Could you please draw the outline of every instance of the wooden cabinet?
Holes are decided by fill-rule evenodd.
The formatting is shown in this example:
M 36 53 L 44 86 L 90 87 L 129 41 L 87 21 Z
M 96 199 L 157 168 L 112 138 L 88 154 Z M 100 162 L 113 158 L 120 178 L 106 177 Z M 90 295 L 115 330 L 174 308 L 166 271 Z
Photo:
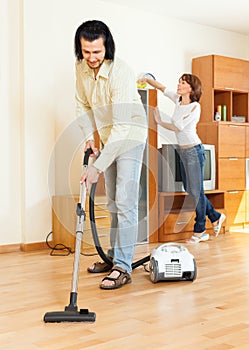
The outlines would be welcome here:
M 233 190 L 235 191 L 227 191 L 225 194 L 225 200 L 226 212 L 230 215 L 227 215 L 226 223 L 227 227 L 236 225 L 237 226 L 244 227 L 244 223 L 248 221 L 249 223 L 249 219 L 246 214 L 246 191 L 237 191 Z
M 192 237 L 195 215 L 195 208 L 192 197 L 185 192 L 159 192 L 159 242 L 172 241 L 177 241 Z M 219 212 L 225 212 L 224 205 L 224 192 L 216 190 L 214 191 L 206 191 L 205 193 L 208 198 L 214 206 Z M 207 218 L 207 223 L 206 227 L 207 231 L 213 234 L 212 225 Z M 223 231 L 225 231 L 225 223 L 223 226 Z
M 233 121 L 233 117 L 244 117 L 246 122 L 248 122 L 249 106 L 249 100 L 248 96 L 249 90 L 249 61 L 214 55 L 210 55 L 192 59 L 192 72 L 200 78 L 203 86 L 203 94 L 201 98 L 202 111 L 201 122 L 210 122 L 214 121 L 215 114 L 217 110 L 218 106 L 226 106 L 226 116 L 225 121 Z
M 138 91 L 140 95 L 146 111 L 148 122 L 148 135 L 146 148 L 145 150 L 144 163 L 142 167 L 141 182 L 141 194 L 140 203 L 144 203 L 144 205 L 139 205 L 145 209 L 143 217 L 145 218 L 139 222 L 139 233 L 140 237 L 143 234 L 150 243 L 158 242 L 158 162 L 157 139 L 157 125 L 154 118 L 154 109 L 157 105 L 157 89 L 139 89 Z M 140 214 L 141 216 L 141 210 L 139 210 Z
M 235 58 L 219 56 L 217 55 L 212 55 L 207 57 L 211 61 L 211 65 L 213 76 L 213 84 L 214 88 L 229 90 L 242 90 L 249 91 L 249 61 L 245 60 L 239 60 Z
M 245 131 L 246 129 L 244 125 L 237 125 L 230 123 L 228 124 L 220 124 L 218 130 L 219 134 L 218 135 L 218 150 L 217 148 L 218 153 L 218 157 L 233 157 L 244 158 L 245 156 L 245 145 L 246 135 Z
M 245 159 L 243 158 L 234 158 L 230 157 L 232 158 L 219 158 L 218 163 L 218 188 L 222 190 L 228 190 L 226 191 L 235 190 L 245 190 L 245 181 L 246 183 L 245 174 Z
M 228 215 L 226 223 L 228 227 L 236 224 L 236 226 L 242 225 L 247 220 L 245 215 L 246 209 L 245 199 L 246 173 L 245 165 L 246 125 L 237 125 L 230 123 L 228 124 L 220 124 L 218 138 L 219 138 L 218 147 L 218 165 L 217 180 L 218 188 L 227 191 L 225 198 L 226 208 Z
M 64 246 L 73 251 L 75 250 L 76 226 L 77 218 L 76 211 L 76 207 L 79 200 L 79 196 L 67 195 L 61 195 L 52 197 L 52 221 L 53 243 L 58 249 L 62 249 Z M 106 197 L 97 195 L 94 202 L 95 219 L 97 230 L 103 246 L 109 246 L 109 232 L 110 222 L 109 213 L 106 207 Z M 86 213 L 86 219 L 83 225 L 83 233 L 81 250 L 86 249 L 94 245 L 92 237 L 89 209 L 89 197 L 87 196 L 85 209 Z
M 246 222 L 249 223 L 249 210 L 248 212 L 249 204 L 249 190 L 247 190 L 246 192 L 245 190 L 246 201 L 245 199 L 246 214 Z
M 247 125 L 246 128 L 245 135 L 246 133 L 245 140 L 246 138 L 245 142 L 246 148 L 245 153 L 245 157 L 248 158 L 249 158 L 249 125 Z
M 216 185 L 217 189 L 225 191 L 225 207 L 227 214 L 227 218 L 226 225 L 244 225 L 248 218 L 246 214 L 249 211 L 246 199 L 246 159 L 249 153 L 249 61 L 233 58 L 214 55 L 193 58 L 192 65 L 192 72 L 200 78 L 203 86 L 203 93 L 200 101 L 202 110 L 200 121 L 198 127 L 198 134 L 204 143 L 214 144 L 216 149 L 216 163 L 217 167 L 216 176 Z M 215 113 L 221 109 L 221 121 L 215 121 Z M 225 105 L 226 112 L 225 119 L 222 113 L 222 109 Z

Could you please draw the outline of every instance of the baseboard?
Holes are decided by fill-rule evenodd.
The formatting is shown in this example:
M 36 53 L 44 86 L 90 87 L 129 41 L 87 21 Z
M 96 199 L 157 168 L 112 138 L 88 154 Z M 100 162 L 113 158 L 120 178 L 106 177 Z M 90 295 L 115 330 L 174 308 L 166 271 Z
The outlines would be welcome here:
M 21 244 L 20 247 L 21 251 L 27 252 L 31 251 L 35 251 L 40 250 L 49 249 L 46 243 L 47 242 L 37 242 L 35 243 Z
M 8 245 L 1 245 L 0 248 L 0 254 L 7 253 L 15 252 L 19 252 L 21 251 L 20 244 L 10 244 Z
M 35 242 L 37 243 L 20 244 L 16 244 L 0 245 L 0 254 L 6 253 L 19 252 L 25 252 L 36 251 L 40 250 L 49 249 L 49 248 L 46 243 L 47 242 Z

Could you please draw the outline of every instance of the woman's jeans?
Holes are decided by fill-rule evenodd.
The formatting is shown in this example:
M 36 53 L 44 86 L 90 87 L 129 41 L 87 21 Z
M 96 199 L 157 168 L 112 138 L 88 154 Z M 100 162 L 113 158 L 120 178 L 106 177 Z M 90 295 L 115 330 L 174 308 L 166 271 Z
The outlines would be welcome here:
M 194 229 L 194 233 L 200 233 L 206 230 L 206 214 L 212 223 L 218 220 L 221 214 L 214 209 L 211 203 L 208 199 L 204 193 L 204 175 L 205 153 L 204 145 L 200 144 L 199 145 L 192 147 L 184 149 L 184 148 L 179 149 L 180 160 L 180 164 L 182 179 L 185 191 L 189 193 L 194 199 L 196 215 Z
M 105 172 L 105 179 L 107 199 L 108 200 L 107 207 L 110 213 L 110 221 L 111 225 L 110 232 L 110 242 L 111 248 L 108 252 L 108 255 L 113 258 L 113 262 L 114 266 L 118 266 L 124 269 L 130 274 L 132 270 L 132 265 L 138 234 L 138 207 L 141 169 L 145 144 L 141 144 L 133 148 L 117 157 L 115 161 L 109 166 Z

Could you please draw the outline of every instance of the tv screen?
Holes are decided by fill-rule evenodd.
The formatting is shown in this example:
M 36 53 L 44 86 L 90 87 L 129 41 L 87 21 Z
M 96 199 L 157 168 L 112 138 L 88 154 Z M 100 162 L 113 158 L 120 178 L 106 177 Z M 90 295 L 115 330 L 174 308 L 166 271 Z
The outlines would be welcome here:
M 211 151 L 209 150 L 205 150 L 206 159 L 204 169 L 204 180 L 211 180 Z
M 204 169 L 204 180 L 211 180 L 211 151 L 208 149 L 206 149 L 205 152 L 206 159 Z M 180 168 L 180 157 L 176 149 L 175 151 L 175 160 L 176 158 L 175 165 L 175 181 L 177 182 L 181 182 L 182 180 Z
M 159 191 L 166 192 L 179 192 L 183 191 L 183 187 L 181 174 L 180 167 L 180 159 L 179 155 L 177 151 L 177 145 L 169 144 L 163 144 L 159 150 L 158 165 L 158 183 Z M 216 164 L 215 159 L 215 146 L 213 145 L 204 144 L 206 159 L 204 169 L 204 190 L 215 190 L 215 179 L 216 173 L 215 168 Z

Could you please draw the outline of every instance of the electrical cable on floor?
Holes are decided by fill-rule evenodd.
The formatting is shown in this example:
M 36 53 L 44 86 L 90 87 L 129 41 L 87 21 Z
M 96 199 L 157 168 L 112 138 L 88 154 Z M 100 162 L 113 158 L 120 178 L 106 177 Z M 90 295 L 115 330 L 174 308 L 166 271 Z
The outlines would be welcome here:
M 49 238 L 52 234 L 52 230 L 47 236 L 46 238 L 46 242 L 47 246 L 51 249 L 50 255 L 53 256 L 67 256 L 76 252 L 70 248 L 72 247 L 69 247 L 61 243 L 58 243 L 53 246 L 49 243 Z M 81 252 L 81 255 L 86 256 L 94 256 L 99 255 L 96 253 L 89 254 L 83 253 Z M 64 254 L 60 253 L 58 254 L 54 252 L 57 251 L 66 251 L 66 253 Z
M 147 264 L 143 264 L 144 270 L 149 273 L 150 273 L 149 264 L 148 262 Z
M 50 255 L 53 256 L 67 256 L 76 252 L 72 250 L 71 247 L 67 247 L 67 246 L 61 243 L 56 244 L 53 246 L 51 246 L 48 240 L 51 235 L 52 235 L 52 231 L 47 235 L 46 239 L 46 243 L 47 245 L 51 250 Z M 150 272 L 149 267 L 149 263 L 145 264 L 143 264 L 144 269 L 146 272 Z M 81 252 L 81 255 L 86 256 L 95 256 L 99 254 L 97 253 L 87 254 Z M 66 253 L 64 254 L 56 254 L 55 251 L 66 251 Z

